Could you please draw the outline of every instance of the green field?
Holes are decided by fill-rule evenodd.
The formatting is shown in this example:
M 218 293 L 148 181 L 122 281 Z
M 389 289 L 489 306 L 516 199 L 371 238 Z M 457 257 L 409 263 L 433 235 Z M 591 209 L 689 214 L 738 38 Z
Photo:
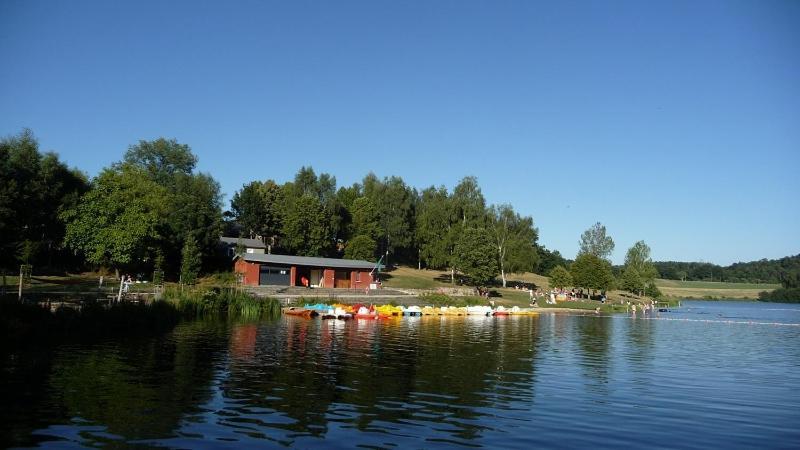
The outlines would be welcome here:
M 771 291 L 781 286 L 777 284 L 737 283 L 722 282 L 669 280 L 657 279 L 656 284 L 663 294 L 670 297 L 684 298 L 713 299 L 757 299 L 760 292 L 765 291 Z
M 714 289 L 747 289 L 770 290 L 779 288 L 781 284 L 755 283 L 737 283 L 721 282 L 699 281 L 685 281 L 675 280 L 657 279 L 656 283 L 659 287 L 678 288 Z

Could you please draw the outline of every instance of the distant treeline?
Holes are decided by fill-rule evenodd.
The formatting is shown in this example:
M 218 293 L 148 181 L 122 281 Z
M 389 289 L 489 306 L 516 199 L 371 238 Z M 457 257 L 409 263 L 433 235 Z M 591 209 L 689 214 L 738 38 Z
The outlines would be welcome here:
M 800 277 L 800 255 L 797 255 L 774 260 L 763 259 L 758 261 L 746 262 L 740 262 L 727 266 L 723 266 L 702 262 L 686 262 L 664 261 L 654 262 L 661 278 L 675 280 L 740 282 L 753 283 L 764 283 L 797 284 L 798 277 Z

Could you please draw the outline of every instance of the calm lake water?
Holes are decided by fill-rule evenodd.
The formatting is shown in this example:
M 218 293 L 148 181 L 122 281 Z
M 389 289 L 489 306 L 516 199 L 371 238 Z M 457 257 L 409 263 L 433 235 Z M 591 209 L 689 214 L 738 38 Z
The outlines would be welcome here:
M 654 317 L 543 315 L 536 317 L 432 317 L 346 322 L 289 318 L 259 323 L 191 322 L 159 337 L 108 341 L 91 345 L 65 345 L 47 350 L 2 355 L 0 362 L 0 446 L 30 446 L 65 447 L 131 445 L 197 448 L 285 446 L 308 448 L 397 447 L 403 448 L 484 447 L 787 448 L 800 448 L 800 306 L 733 302 L 685 302 L 683 308 Z

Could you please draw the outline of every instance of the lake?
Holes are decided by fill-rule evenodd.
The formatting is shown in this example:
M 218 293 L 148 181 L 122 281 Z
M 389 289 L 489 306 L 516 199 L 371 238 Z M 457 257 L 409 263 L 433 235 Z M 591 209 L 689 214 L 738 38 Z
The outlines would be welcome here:
M 681 308 L 649 317 L 542 314 L 536 317 L 411 317 L 380 321 L 323 321 L 288 317 L 260 323 L 186 322 L 164 335 L 3 353 L 0 362 L 0 446 L 70 447 L 129 445 L 199 448 L 285 446 L 304 448 L 568 447 L 637 448 L 800 448 L 800 305 L 686 301 Z

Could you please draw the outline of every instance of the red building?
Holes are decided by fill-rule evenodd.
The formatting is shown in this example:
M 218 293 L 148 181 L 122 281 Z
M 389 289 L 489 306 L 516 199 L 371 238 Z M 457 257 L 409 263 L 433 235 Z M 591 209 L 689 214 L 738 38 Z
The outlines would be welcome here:
M 235 256 L 235 273 L 242 275 L 243 284 L 252 286 L 265 285 L 275 285 L 304 286 L 303 280 L 307 280 L 309 285 L 313 287 L 338 288 L 352 288 L 361 289 L 368 288 L 374 281 L 372 274 L 378 265 L 369 261 L 282 255 L 249 253 Z

